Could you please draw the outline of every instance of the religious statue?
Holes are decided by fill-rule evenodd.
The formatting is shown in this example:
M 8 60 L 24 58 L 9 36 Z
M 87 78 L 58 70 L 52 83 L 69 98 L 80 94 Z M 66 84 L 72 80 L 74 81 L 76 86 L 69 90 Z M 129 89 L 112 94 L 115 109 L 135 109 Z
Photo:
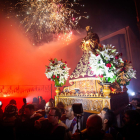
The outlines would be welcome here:
M 95 33 L 92 32 L 92 28 L 89 26 L 86 27 L 87 35 L 83 40 L 80 45 L 80 46 L 83 51 L 87 50 L 88 51 L 93 51 L 98 48 L 98 44 L 100 43 L 99 36 Z

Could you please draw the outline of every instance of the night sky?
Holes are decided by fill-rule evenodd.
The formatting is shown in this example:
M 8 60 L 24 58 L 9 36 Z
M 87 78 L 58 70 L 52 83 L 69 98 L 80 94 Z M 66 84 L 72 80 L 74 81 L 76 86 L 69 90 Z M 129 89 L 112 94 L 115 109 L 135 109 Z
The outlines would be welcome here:
M 136 16 L 135 5 L 133 0 L 95 0 L 91 1 L 87 0 L 88 1 L 84 0 L 85 6 L 86 11 L 90 14 L 89 15 L 90 18 L 86 21 L 83 19 L 82 27 L 84 27 L 87 25 L 89 25 L 93 27 L 94 32 L 98 33 L 100 37 L 107 35 L 110 33 L 111 33 L 127 26 L 130 26 L 135 33 L 136 34 L 138 34 L 137 29 L 138 31 L 136 24 Z
M 136 35 L 137 36 L 139 36 L 138 29 L 136 23 L 136 12 L 135 7 L 134 0 L 93 0 L 79 0 L 79 5 L 84 5 L 84 8 L 83 6 L 76 8 L 74 8 L 78 11 L 79 11 L 79 9 L 83 16 L 84 15 L 83 12 L 87 12 L 87 14 L 84 14 L 89 16 L 89 19 L 82 18 L 80 22 L 79 23 L 79 27 L 83 29 L 88 25 L 92 27 L 94 32 L 95 32 L 101 37 L 102 37 L 127 26 L 131 26 L 130 27 Z M 11 0 L 2 2 L 1 6 L 4 2 L 4 4 L 9 5 L 11 1 L 13 4 L 17 3 L 17 0 Z

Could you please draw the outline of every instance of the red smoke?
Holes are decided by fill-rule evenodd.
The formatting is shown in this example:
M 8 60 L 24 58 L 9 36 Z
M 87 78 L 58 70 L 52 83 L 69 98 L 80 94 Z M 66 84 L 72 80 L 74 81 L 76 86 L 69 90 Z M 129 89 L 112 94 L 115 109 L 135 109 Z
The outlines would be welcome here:
M 70 45 L 63 44 L 63 42 L 62 41 L 56 42 L 51 42 L 38 47 L 33 45 L 25 35 L 23 29 L 19 28 L 19 26 L 15 21 L 11 19 L 7 19 L 2 15 L 0 15 L 0 20 L 1 18 L 0 25 L 0 62 L 1 66 L 0 73 L 0 85 L 49 85 L 54 83 L 49 81 L 48 80 L 44 73 L 45 73 L 45 65 L 48 65 L 49 63 L 48 59 L 52 58 L 56 58 L 60 59 L 61 58 L 65 61 L 67 61 L 68 65 L 71 69 L 70 74 L 74 68 L 79 60 L 80 57 L 82 53 L 78 51 L 79 55 L 77 58 L 73 58 L 76 57 L 74 53 L 71 57 L 67 57 L 67 55 L 63 50 L 67 51 L 66 50 L 66 48 L 70 49 L 71 47 Z M 33 92 L 35 93 L 29 93 L 32 95 L 29 97 L 36 97 L 40 95 L 44 98 L 47 102 L 51 96 L 49 92 L 49 94 L 43 93 L 37 93 Z M 79 46 L 80 42 L 76 43 L 77 44 L 73 43 L 80 37 L 73 36 L 74 39 L 70 42 L 73 45 L 72 48 L 75 48 Z M 28 95 L 23 95 L 21 96 L 23 97 L 18 99 L 18 100 L 21 104 L 17 104 L 19 108 L 22 104 L 22 99 L 24 97 L 30 96 Z M 4 107 L 9 102 L 10 98 L 9 98 L 2 100 L 5 102 Z M 11 98 L 20 97 L 21 97 L 18 92 L 18 94 L 14 94 L 15 96 Z M 71 53 L 76 51 L 74 50 L 69 50 L 71 51 Z M 77 60 L 73 62 L 71 60 Z M 59 53 L 57 52 L 61 52 L 61 54 Z M 53 95 L 54 97 L 54 92 Z

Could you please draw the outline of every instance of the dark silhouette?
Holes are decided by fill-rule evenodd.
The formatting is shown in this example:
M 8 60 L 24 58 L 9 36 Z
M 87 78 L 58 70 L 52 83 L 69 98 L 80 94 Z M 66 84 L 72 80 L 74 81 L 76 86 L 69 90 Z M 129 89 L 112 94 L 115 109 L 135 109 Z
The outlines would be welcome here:
M 0 125 L 3 118 L 3 112 L 2 107 L 3 105 L 1 101 L 0 102 Z
M 140 134 L 139 136 L 140 128 L 140 117 L 139 113 L 135 110 L 127 110 L 124 114 L 124 126 L 122 128 L 118 128 L 118 130 L 122 135 L 125 140 L 136 139 L 140 139 Z
M 58 102 L 57 106 L 61 111 L 61 115 L 65 114 L 65 106 L 62 102 Z
M 20 110 L 19 109 L 19 114 L 22 115 L 24 114 L 25 107 L 27 104 L 26 98 L 23 98 L 23 103 L 24 103 Z
M 43 116 L 39 113 L 36 113 L 35 108 L 33 104 L 29 104 L 25 106 L 25 109 L 24 114 L 25 112 L 24 117 L 24 119 L 22 119 L 22 122 L 18 128 L 16 132 L 17 132 L 17 139 L 21 140 L 25 140 L 25 139 L 27 140 L 36 139 L 36 132 L 34 127 L 35 121 L 42 117 Z
M 18 115 L 18 111 L 17 107 L 13 104 L 8 104 L 10 105 L 7 105 L 5 109 L 4 114 L 2 125 L 2 129 L 1 133 L 3 138 L 6 139 L 14 140 L 15 138 L 15 130 L 17 123 Z

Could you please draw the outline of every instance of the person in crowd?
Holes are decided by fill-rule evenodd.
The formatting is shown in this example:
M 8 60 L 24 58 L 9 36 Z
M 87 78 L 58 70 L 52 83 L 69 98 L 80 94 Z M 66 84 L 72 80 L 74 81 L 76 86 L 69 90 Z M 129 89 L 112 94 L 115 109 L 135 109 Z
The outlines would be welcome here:
M 117 122 L 116 117 L 113 111 L 106 107 L 104 108 L 103 109 L 98 115 L 101 117 L 102 121 L 102 126 L 103 124 L 102 128 L 103 127 L 102 129 L 106 132 L 104 133 L 109 133 L 115 138 L 113 139 L 120 140 L 122 139 L 122 135 L 119 133 L 118 132 L 116 129 L 117 125 Z
M 4 111 L 3 116 L 4 118 L 5 114 L 6 110 L 5 110 L 9 105 L 13 105 L 16 106 L 17 104 L 16 105 L 16 100 L 12 99 L 11 99 L 9 103 L 5 108 Z M 18 109 L 17 108 L 17 110 L 18 110 Z
M 122 135 L 124 140 L 125 139 L 126 140 L 134 139 L 138 140 L 136 139 L 140 139 L 140 134 L 139 136 L 140 128 L 140 117 L 139 113 L 135 110 L 127 110 L 124 114 L 124 127 L 123 125 L 120 129 L 119 127 L 118 130 Z
M 3 111 L 2 107 L 3 105 L 1 100 L 0 103 L 0 125 L 3 118 Z
M 0 136 L 6 138 L 4 139 L 9 139 L 14 140 L 15 138 L 15 130 L 16 126 L 18 123 L 18 110 L 16 106 L 17 105 L 12 104 L 8 104 L 5 108 L 4 114 L 5 114 L 3 118 L 2 125 L 2 129 L 1 134 L 4 136 Z
M 34 106 L 35 111 L 37 111 L 39 108 L 39 102 L 37 97 L 34 97 L 32 103 Z
M 55 106 L 55 102 L 53 98 L 50 98 L 49 101 L 50 102 L 54 105 L 52 106 Z
M 29 104 L 25 106 L 25 108 L 24 113 L 26 118 L 24 119 L 28 120 L 29 118 L 30 122 L 32 119 L 34 123 L 34 120 L 36 120 L 40 118 L 41 117 L 43 116 L 41 114 L 36 112 L 35 110 L 35 106 L 33 104 Z
M 54 107 L 54 104 L 52 102 L 48 101 L 46 104 L 45 102 L 44 109 L 43 108 L 36 111 L 37 112 L 42 114 L 44 118 L 47 118 L 48 116 L 49 111 L 51 107 Z
M 26 98 L 23 98 L 23 105 L 19 111 L 19 114 L 22 115 L 24 114 L 25 107 L 27 104 Z
M 55 140 L 59 138 L 59 139 L 63 140 L 65 136 L 65 127 L 64 127 L 60 125 L 58 124 L 60 124 L 60 120 L 61 114 L 60 109 L 56 107 L 52 107 L 49 112 L 48 116 L 48 120 L 51 125 L 49 133 L 50 140 L 51 139 Z
M 24 139 L 28 139 L 32 140 L 30 139 L 35 139 L 36 135 L 36 132 L 34 127 L 35 121 L 42 117 L 42 116 L 41 114 L 36 112 L 35 109 L 34 105 L 33 104 L 29 104 L 25 106 L 24 116 L 24 120 L 22 120 L 22 122 L 18 128 L 16 132 L 17 134 L 17 139 L 21 140 Z
M 9 103 L 10 104 L 17 105 L 16 100 L 12 99 L 11 99 Z
M 57 105 L 57 106 L 61 111 L 61 115 L 65 114 L 65 106 L 62 102 L 58 102 Z
M 38 104 L 41 104 L 41 102 L 43 99 L 43 97 L 42 96 L 38 96 Z
M 1 133 L 3 128 L 2 127 L 3 115 L 3 113 L 2 104 L 3 106 L 2 101 L 0 101 L 0 131 Z
M 111 126 L 116 126 L 117 120 L 116 122 L 116 117 L 113 111 L 106 107 L 104 108 L 103 109 L 98 115 L 101 117 L 103 124 L 103 130 L 107 131 L 108 134 L 108 131 L 111 131 L 109 130 Z
M 89 116 L 86 123 L 86 129 L 80 133 L 77 133 L 77 132 L 72 135 L 72 140 L 94 140 L 92 139 L 99 140 L 113 140 L 113 136 L 110 134 L 106 134 L 104 130 L 102 130 L 102 120 L 100 116 L 96 114 L 93 114 Z
M 66 131 L 65 127 L 61 125 L 60 116 L 61 118 L 61 113 L 60 109 L 56 107 L 52 107 L 52 109 L 51 107 L 48 114 L 48 118 L 40 118 L 40 119 L 35 121 L 35 127 L 37 130 L 38 138 L 39 138 L 43 139 L 47 137 L 48 140 L 54 140 L 59 139 L 64 140 L 66 137 Z
M 47 102 L 43 99 L 42 99 L 39 105 L 38 109 L 40 110 L 44 110 L 46 103 Z
M 74 134 L 77 129 L 77 119 L 74 115 L 74 112 L 72 108 L 72 105 L 68 105 L 70 106 L 67 106 L 65 112 L 66 116 L 66 120 L 63 121 L 66 125 L 71 133 L 72 134 Z M 78 129 L 80 129 L 80 123 L 78 123 Z
M 140 105 L 140 99 L 138 98 L 132 98 L 131 103 L 130 101 L 130 106 L 131 108 L 129 109 L 136 110 L 137 109 L 137 105 Z
M 5 125 L 10 125 L 14 125 L 15 121 L 16 118 L 18 114 L 18 110 L 16 106 L 17 105 L 12 104 L 8 104 L 5 108 L 4 114 L 6 115 L 3 117 L 3 121 Z M 6 124 L 6 123 L 7 123 L 8 124 Z
M 74 134 L 76 132 L 77 128 L 77 119 L 74 115 L 74 112 L 72 108 L 72 105 L 70 105 L 66 107 L 65 112 L 65 118 L 66 116 L 65 121 L 63 117 L 63 120 L 58 124 L 65 127 L 67 133 L 66 137 L 67 139 L 71 139 L 73 133 Z M 78 121 L 78 128 L 80 131 L 80 124 Z M 62 120 L 62 117 L 61 118 Z
M 46 103 L 45 108 L 45 116 L 43 117 L 47 118 L 48 116 L 49 110 L 50 112 L 50 108 L 54 107 L 54 104 L 50 101 Z

